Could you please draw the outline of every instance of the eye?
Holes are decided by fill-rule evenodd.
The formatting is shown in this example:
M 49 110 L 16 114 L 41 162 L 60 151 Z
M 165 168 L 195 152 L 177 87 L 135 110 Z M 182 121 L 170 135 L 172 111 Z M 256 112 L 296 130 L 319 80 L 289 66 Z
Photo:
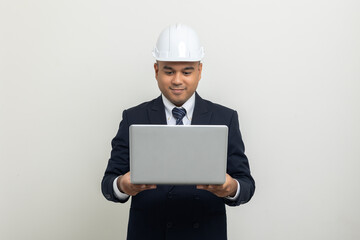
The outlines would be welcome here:
M 187 76 L 191 74 L 191 72 L 183 72 L 184 75 Z
M 174 73 L 170 71 L 165 71 L 165 74 L 168 75 L 172 75 Z

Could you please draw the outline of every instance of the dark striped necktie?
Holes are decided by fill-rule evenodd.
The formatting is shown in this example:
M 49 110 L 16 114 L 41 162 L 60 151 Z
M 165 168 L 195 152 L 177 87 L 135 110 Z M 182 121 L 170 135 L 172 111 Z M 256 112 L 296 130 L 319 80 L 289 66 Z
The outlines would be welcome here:
M 186 110 L 183 108 L 174 107 L 172 111 L 172 113 L 174 117 L 176 120 L 176 125 L 184 125 L 182 120 L 183 118 L 186 114 Z

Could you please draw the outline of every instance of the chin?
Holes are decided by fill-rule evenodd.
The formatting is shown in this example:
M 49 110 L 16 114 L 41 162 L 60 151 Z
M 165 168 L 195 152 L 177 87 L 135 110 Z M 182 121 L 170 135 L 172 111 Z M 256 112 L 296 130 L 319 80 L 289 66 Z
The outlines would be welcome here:
M 174 105 L 179 106 L 183 105 L 185 102 L 186 101 L 178 100 L 171 100 L 171 101 Z

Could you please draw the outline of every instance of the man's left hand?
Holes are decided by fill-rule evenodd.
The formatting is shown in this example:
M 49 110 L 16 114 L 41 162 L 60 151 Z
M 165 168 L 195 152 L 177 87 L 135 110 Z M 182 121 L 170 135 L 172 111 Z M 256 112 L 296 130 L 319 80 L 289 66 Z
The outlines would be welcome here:
M 200 189 L 209 191 L 219 197 L 226 197 L 231 196 L 229 197 L 234 197 L 237 191 L 237 183 L 235 179 L 233 178 L 228 174 L 226 174 L 226 179 L 224 184 L 220 185 L 197 185 L 197 189 Z

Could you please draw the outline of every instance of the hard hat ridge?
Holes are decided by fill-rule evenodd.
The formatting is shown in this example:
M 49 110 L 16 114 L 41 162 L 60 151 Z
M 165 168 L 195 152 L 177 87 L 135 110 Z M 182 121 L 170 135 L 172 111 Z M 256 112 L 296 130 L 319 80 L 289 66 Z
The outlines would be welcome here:
M 194 30 L 188 26 L 181 24 L 175 24 L 169 26 L 162 31 L 159 36 L 155 47 L 153 51 L 153 55 L 157 61 L 183 61 L 188 62 L 195 61 L 199 61 L 203 58 L 204 54 L 204 50 L 200 43 L 198 36 Z

